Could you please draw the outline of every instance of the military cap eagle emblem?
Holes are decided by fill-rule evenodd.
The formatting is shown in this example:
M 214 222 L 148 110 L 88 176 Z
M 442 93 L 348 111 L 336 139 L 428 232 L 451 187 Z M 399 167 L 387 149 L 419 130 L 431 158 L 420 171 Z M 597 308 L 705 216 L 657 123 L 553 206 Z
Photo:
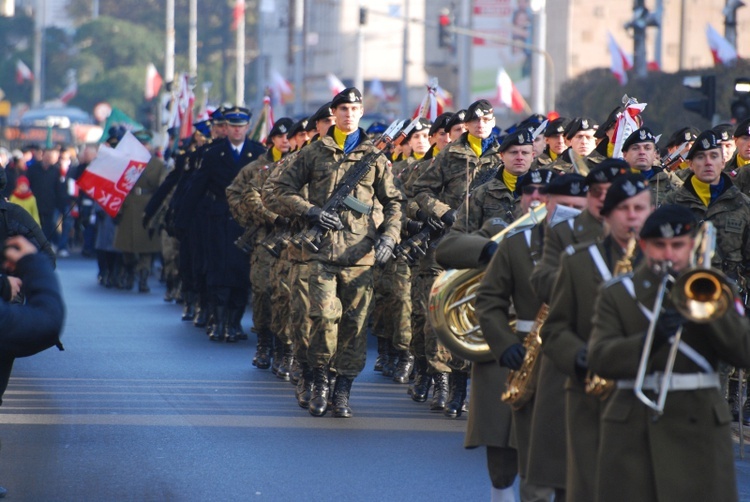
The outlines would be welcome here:
M 357 101 L 357 97 L 354 91 L 350 91 L 348 94 L 348 98 L 350 102 L 355 102 Z
M 287 128 L 283 124 L 279 126 L 279 130 L 281 133 L 285 133 L 287 132 Z
M 464 121 L 465 119 L 466 112 L 462 110 L 457 113 L 458 118 L 460 121 Z
M 647 139 L 648 135 L 647 131 L 642 129 L 640 131 L 640 139 L 643 140 Z
M 519 144 L 523 144 L 525 143 L 525 139 L 523 134 L 519 134 L 518 136 L 518 140 Z
M 632 182 L 628 181 L 627 181 L 622 185 L 622 189 L 628 197 L 631 197 L 636 194 L 637 190 L 637 188 Z
M 484 112 L 480 109 L 478 107 L 475 111 L 476 116 L 478 117 L 482 117 L 484 116 Z
M 531 174 L 531 182 L 534 183 L 540 183 L 542 182 L 542 178 L 540 173 L 537 171 L 533 171 Z
M 607 180 L 607 175 L 603 172 L 597 172 L 594 176 L 597 182 L 606 182 Z
M 704 138 L 701 143 L 702 147 L 705 149 L 709 149 L 711 145 L 711 143 L 709 139 L 708 138 Z
M 578 195 L 581 191 L 580 182 L 572 182 L 570 186 L 570 194 L 576 196 L 574 195 Z
M 664 238 L 670 238 L 674 237 L 675 233 L 675 232 L 672 226 L 668 223 L 665 223 L 660 225 L 659 229 L 660 229 L 661 236 Z
M 687 130 L 684 134 L 684 140 L 686 141 L 690 141 L 692 138 L 691 133 L 688 131 Z
M 588 120 L 584 119 L 581 122 L 581 129 L 583 129 L 584 130 L 589 128 L 589 125 Z

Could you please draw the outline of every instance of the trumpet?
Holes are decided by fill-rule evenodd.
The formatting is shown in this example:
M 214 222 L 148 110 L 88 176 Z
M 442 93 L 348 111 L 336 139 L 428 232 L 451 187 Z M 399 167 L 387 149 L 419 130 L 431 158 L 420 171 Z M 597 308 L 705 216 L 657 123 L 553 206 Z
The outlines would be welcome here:
M 667 360 L 656 397 L 652 399 L 645 395 L 643 388 L 654 339 L 656 326 L 665 297 L 668 293 L 676 309 L 687 319 L 696 323 L 708 323 L 724 315 L 734 299 L 729 279 L 721 272 L 711 268 L 711 259 L 714 253 L 716 241 L 716 230 L 711 222 L 704 222 L 695 242 L 690 263 L 690 267 L 676 277 L 670 273 L 671 263 L 666 261 L 658 266 L 659 270 L 662 275 L 644 344 L 634 386 L 635 395 L 641 402 L 661 415 L 663 412 L 677 354 L 681 340 L 682 325 L 677 331 L 673 338 Z

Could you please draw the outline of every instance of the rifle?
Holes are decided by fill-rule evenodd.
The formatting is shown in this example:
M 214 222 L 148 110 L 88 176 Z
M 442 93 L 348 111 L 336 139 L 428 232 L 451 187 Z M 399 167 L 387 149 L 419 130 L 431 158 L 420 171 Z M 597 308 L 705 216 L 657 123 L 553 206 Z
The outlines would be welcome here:
M 369 214 L 371 207 L 364 204 L 350 194 L 361 180 L 369 171 L 372 164 L 386 146 L 392 143 L 400 144 L 419 119 L 415 119 L 394 141 L 392 137 L 404 122 L 395 120 L 376 142 L 376 149 L 367 153 L 350 168 L 321 209 L 330 214 L 336 214 L 344 207 L 348 207 L 363 214 Z M 320 249 L 322 241 L 328 230 L 317 224 L 311 228 L 299 233 L 293 238 L 292 242 L 296 241 L 305 244 L 311 252 L 317 253 Z M 346 156 L 339 164 L 339 166 L 346 160 Z
M 678 167 L 685 159 L 684 157 L 688 150 L 689 142 L 683 142 L 675 151 L 662 157 L 661 162 L 665 170 L 671 171 L 675 171 Z
M 234 245 L 238 247 L 242 252 L 249 255 L 252 251 L 254 239 L 260 228 L 260 226 L 256 225 L 255 226 L 245 229 L 243 234 L 234 241 Z
M 281 252 L 285 249 L 293 237 L 292 230 L 287 228 L 278 233 L 274 232 L 269 234 L 261 243 L 261 244 L 273 257 L 278 258 L 281 256 Z
M 410 264 L 414 264 L 420 256 L 426 256 L 426 249 L 432 241 L 437 240 L 445 234 L 447 227 L 443 226 L 443 228 L 435 229 L 425 222 L 423 229 L 395 247 L 394 252 L 395 258 L 404 257 Z

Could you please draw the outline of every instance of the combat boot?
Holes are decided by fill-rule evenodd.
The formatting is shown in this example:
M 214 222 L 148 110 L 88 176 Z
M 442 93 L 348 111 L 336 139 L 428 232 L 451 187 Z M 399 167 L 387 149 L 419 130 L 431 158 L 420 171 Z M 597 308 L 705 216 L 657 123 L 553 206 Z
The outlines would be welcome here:
M 309 405 L 312 396 L 313 388 L 313 371 L 306 363 L 301 365 L 302 372 L 296 388 L 296 395 L 299 406 L 306 409 Z
M 382 372 L 384 364 L 387 360 L 388 356 L 388 348 L 389 342 L 386 338 L 377 337 L 377 345 L 378 355 L 376 359 L 374 367 L 374 371 L 378 372 Z
M 394 375 L 398 361 L 398 352 L 392 345 L 388 340 L 389 347 L 387 360 L 384 364 L 382 372 L 382 375 L 391 379 Z
M 330 408 L 333 403 L 333 392 L 335 388 L 337 377 L 337 373 L 334 371 L 329 369 L 328 374 L 329 389 L 328 400 L 328 404 Z
M 139 282 L 138 287 L 139 293 L 149 293 L 150 289 L 148 285 L 149 270 L 141 270 L 139 273 Z
M 273 338 L 273 362 L 271 368 L 271 370 L 274 375 L 278 375 L 279 368 L 281 365 L 283 357 L 283 344 L 279 338 L 274 333 Z
M 445 416 L 452 418 L 457 418 L 462 415 L 464 402 L 466 397 L 468 373 L 460 371 L 455 371 L 451 373 L 450 393 L 450 397 L 448 402 L 445 407 L 444 412 Z
M 291 361 L 292 360 L 291 370 L 290 377 L 291 381 L 295 386 L 299 381 L 302 374 L 302 370 L 298 360 L 292 353 Z
M 195 317 L 196 313 L 195 314 L 194 296 L 192 292 L 186 291 L 184 294 L 184 300 L 183 313 L 181 317 L 182 321 L 193 321 Z
M 268 330 L 261 330 L 257 335 L 257 344 L 256 353 L 253 359 L 252 364 L 260 369 L 268 369 L 271 365 L 271 355 L 273 340 L 273 336 Z
M 281 362 L 277 370 L 276 374 L 277 378 L 281 379 L 285 381 L 289 381 L 291 377 L 292 368 L 293 360 L 293 348 L 292 344 L 287 344 L 282 347 L 281 352 Z
M 134 269 L 133 267 L 127 267 L 125 270 L 124 275 L 121 282 L 121 289 L 128 290 L 132 290 L 134 285 L 135 278 Z
M 415 402 L 426 402 L 432 382 L 432 377 L 427 372 L 427 361 L 423 358 L 416 358 L 415 364 L 416 368 L 416 376 L 411 396 Z
M 220 341 L 224 339 L 226 328 L 226 320 L 227 312 L 225 306 L 216 306 L 215 309 L 214 322 L 210 331 L 209 336 L 210 341 Z
M 338 375 L 335 386 L 333 396 L 333 416 L 337 418 L 350 418 L 352 415 L 352 411 L 349 405 L 349 398 L 353 379 L 342 375 Z
M 195 313 L 193 320 L 193 325 L 198 328 L 203 328 L 207 326 L 208 320 L 208 311 L 205 304 L 201 299 L 199 295 L 195 300 L 196 304 L 196 308 Z
M 174 284 L 175 280 L 171 278 L 167 278 L 166 283 L 166 287 L 164 296 L 163 300 L 166 302 L 171 302 L 175 300 Z
M 236 323 L 237 309 L 231 309 L 227 308 L 227 317 L 225 333 L 224 341 L 228 343 L 237 343 Z
M 309 402 L 308 410 L 312 416 L 321 416 L 325 415 L 328 407 L 329 387 L 327 368 L 313 368 L 313 386 L 311 398 Z
M 398 363 L 393 377 L 393 381 L 400 384 L 404 384 L 408 383 L 410 375 L 414 366 L 414 357 L 409 350 L 404 350 L 399 353 Z
M 244 307 L 237 310 L 234 322 L 234 327 L 236 334 L 237 340 L 248 340 L 248 335 L 244 331 L 242 327 L 242 319 L 244 315 Z
M 432 375 L 432 379 L 434 384 L 433 392 L 433 396 L 430 406 L 430 411 L 440 411 L 444 410 L 448 399 L 449 387 L 448 374 L 444 372 L 440 372 Z

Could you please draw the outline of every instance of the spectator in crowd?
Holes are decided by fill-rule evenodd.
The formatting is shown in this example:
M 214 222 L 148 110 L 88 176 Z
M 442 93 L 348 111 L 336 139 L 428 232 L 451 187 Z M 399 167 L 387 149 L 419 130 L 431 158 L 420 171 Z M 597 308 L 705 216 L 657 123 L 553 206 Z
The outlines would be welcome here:
M 60 171 L 58 163 L 60 155 L 59 148 L 46 148 L 43 153 L 41 161 L 32 163 L 28 168 L 27 175 L 30 182 L 30 187 L 36 198 L 41 222 L 40 224 L 45 236 L 53 245 L 57 242 L 56 217 L 56 211 L 60 209 L 63 198 L 61 191 L 63 185 L 60 182 Z
M 94 211 L 95 201 L 82 191 L 78 191 L 77 203 L 79 211 L 79 224 L 82 230 L 82 255 L 86 257 L 92 257 L 96 254 L 94 245 L 96 237 L 96 219 Z M 77 181 L 83 172 L 97 155 L 97 149 L 93 146 L 88 145 L 84 148 L 80 157 L 80 162 L 76 168 L 69 171 L 73 174 L 74 179 Z
M 40 224 L 39 212 L 38 211 L 36 199 L 30 188 L 29 181 L 26 176 L 20 176 L 17 180 L 16 187 L 9 200 L 12 203 L 19 205 L 29 213 L 37 224 Z

